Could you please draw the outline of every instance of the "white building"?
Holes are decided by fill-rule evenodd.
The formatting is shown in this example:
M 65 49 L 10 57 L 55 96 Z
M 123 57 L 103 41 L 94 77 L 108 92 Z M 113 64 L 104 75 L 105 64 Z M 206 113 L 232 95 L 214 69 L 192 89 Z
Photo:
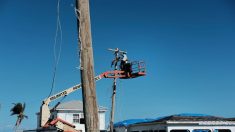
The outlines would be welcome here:
M 74 100 L 75 101 L 71 101 L 59 104 L 56 108 L 56 110 L 52 113 L 53 119 L 61 119 L 74 126 L 75 126 L 75 129 L 80 131 L 81 132 L 85 132 L 84 118 L 83 109 L 83 105 L 82 101 Z M 105 107 L 99 106 L 99 111 L 98 109 L 99 117 L 100 131 L 102 131 L 106 130 L 105 127 L 105 113 L 107 110 Z M 39 118 L 39 113 L 37 114 L 38 118 L 37 125 L 37 130 L 28 130 L 24 132 L 39 132 L 43 131 L 47 132 L 51 132 L 58 131 L 54 128 L 49 130 L 47 129 L 44 130 L 40 129 Z
M 114 127 L 116 132 L 235 132 L 235 119 L 233 118 L 226 118 L 213 116 L 197 114 L 181 114 L 177 115 L 173 115 L 159 118 L 155 119 L 145 119 L 127 120 L 120 122 L 116 123 Z

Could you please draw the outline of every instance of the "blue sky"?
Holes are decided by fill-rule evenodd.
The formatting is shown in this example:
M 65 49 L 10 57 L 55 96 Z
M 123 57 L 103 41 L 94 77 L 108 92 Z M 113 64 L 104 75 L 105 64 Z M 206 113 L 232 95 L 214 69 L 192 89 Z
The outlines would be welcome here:
M 90 0 L 93 48 L 94 52 L 95 70 L 96 75 L 111 69 L 110 65 L 113 55 L 106 49 L 111 48 L 119 48 L 128 52 L 128 58 L 131 60 L 145 60 L 147 69 L 147 76 L 130 80 L 119 80 L 117 90 L 116 121 L 133 118 L 153 118 L 172 114 L 183 113 L 198 113 L 229 117 L 235 117 L 234 109 L 235 107 L 235 68 L 235 2 L 232 0 L 196 0 L 198 1 L 182 0 L 175 1 L 173 0 L 150 0 L 146 1 L 140 0 L 120 0 L 116 1 L 104 0 Z M 39 111 L 41 101 L 48 96 L 51 86 L 54 60 L 53 55 L 54 38 L 56 29 L 56 12 L 57 0 L 36 0 L 32 1 L 24 0 L 19 1 L 15 0 L 10 1 L 4 0 L 0 0 L 0 85 L 1 91 L 0 102 L 1 106 L 0 113 L 0 131 L 10 131 L 15 122 L 15 117 L 10 115 L 10 110 L 12 103 L 21 102 L 25 102 L 27 106 L 25 112 L 29 119 L 24 120 L 21 127 L 27 129 L 36 127 L 36 117 L 35 113 Z M 79 66 L 77 36 L 76 18 L 74 12 L 74 0 L 61 0 L 60 13 L 60 18 L 62 26 L 63 37 L 61 57 L 58 67 L 54 93 L 65 89 L 76 84 L 80 83 L 80 71 L 75 67 Z M 104 79 L 96 83 L 98 104 L 110 108 L 111 104 L 112 80 Z M 81 99 L 81 89 L 67 97 L 64 101 Z M 108 110 L 107 115 L 107 121 L 110 113 Z

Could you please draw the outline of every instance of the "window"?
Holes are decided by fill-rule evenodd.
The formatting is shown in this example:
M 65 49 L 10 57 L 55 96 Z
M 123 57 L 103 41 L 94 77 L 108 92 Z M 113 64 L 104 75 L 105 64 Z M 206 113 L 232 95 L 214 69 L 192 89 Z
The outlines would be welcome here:
M 185 129 L 176 129 L 178 130 L 175 129 L 174 131 L 174 129 L 169 132 L 191 132 L 189 130 Z
M 80 124 L 85 124 L 85 119 L 84 118 L 80 118 Z
M 79 114 L 73 114 L 73 123 L 79 123 Z
M 231 130 L 229 129 L 215 129 L 214 132 L 231 132 Z
M 207 129 L 194 129 L 193 132 L 211 132 L 211 130 Z

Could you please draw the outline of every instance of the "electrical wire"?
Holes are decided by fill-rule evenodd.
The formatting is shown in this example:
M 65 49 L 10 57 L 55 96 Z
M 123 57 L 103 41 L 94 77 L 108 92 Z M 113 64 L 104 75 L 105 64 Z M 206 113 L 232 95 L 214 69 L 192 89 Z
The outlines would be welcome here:
M 57 69 L 59 61 L 61 56 L 62 42 L 62 31 L 60 19 L 60 0 L 58 0 L 57 3 L 57 15 L 56 28 L 56 32 L 54 40 L 54 62 L 55 62 L 53 71 L 53 75 L 52 80 L 51 89 L 49 93 L 48 97 L 51 96 L 52 93 L 55 86 L 55 82 Z M 59 50 L 57 54 L 57 46 L 58 32 L 60 35 Z

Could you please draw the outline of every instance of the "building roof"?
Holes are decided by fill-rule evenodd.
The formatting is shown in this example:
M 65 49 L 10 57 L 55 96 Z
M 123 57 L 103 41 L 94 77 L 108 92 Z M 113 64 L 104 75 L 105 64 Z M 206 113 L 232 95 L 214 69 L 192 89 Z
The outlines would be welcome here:
M 209 121 L 226 121 L 226 122 L 230 121 L 235 121 L 235 118 L 228 118 L 215 116 L 200 114 L 187 114 L 183 113 L 185 114 L 179 114 L 167 116 L 161 117 L 150 119 L 134 119 L 126 120 L 119 122 L 115 123 L 114 126 L 117 127 L 126 127 L 130 125 L 138 124 L 149 123 L 161 123 L 178 122 L 190 122 Z M 234 125 L 235 122 L 233 122 Z
M 83 102 L 78 100 L 73 100 L 71 101 L 65 102 L 58 105 L 56 109 L 57 110 L 79 110 L 83 111 Z M 102 106 L 99 106 L 99 111 L 107 111 L 107 108 Z
M 153 120 L 153 122 L 157 122 L 170 121 L 226 121 L 227 119 L 227 118 L 215 116 L 200 114 L 175 114 L 177 115 L 172 115 L 158 118 L 158 119 Z
M 118 122 L 114 124 L 114 127 L 120 127 L 125 126 L 126 127 L 133 124 L 142 123 L 153 121 L 155 119 L 129 119 L 127 120 L 123 120 L 125 121 Z

